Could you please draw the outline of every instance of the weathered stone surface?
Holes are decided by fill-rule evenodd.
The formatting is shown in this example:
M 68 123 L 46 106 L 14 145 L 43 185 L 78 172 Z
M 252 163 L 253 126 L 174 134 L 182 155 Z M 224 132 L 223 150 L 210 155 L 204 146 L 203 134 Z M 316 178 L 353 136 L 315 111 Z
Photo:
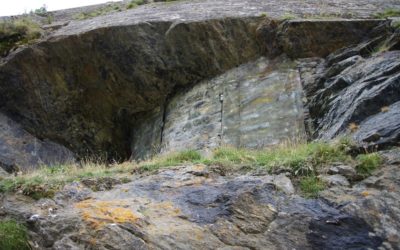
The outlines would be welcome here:
M 136 115 L 136 122 L 132 130 L 131 135 L 131 159 L 136 160 L 141 159 L 145 159 L 154 155 L 160 152 L 162 140 L 162 132 L 164 128 L 164 116 L 165 112 L 164 107 L 160 107 L 151 111 Z
M 1 199 L 4 212 L 9 216 L 23 221 L 35 214 L 38 219 L 29 223 L 29 232 L 39 248 L 66 249 L 81 249 L 85 248 L 104 249 L 264 249 L 368 249 L 377 249 L 384 244 L 395 244 L 400 242 L 393 234 L 399 230 L 394 227 L 398 221 L 395 214 L 387 214 L 385 219 L 377 217 L 372 220 L 364 216 L 376 209 L 362 202 L 364 196 L 356 196 L 340 206 L 332 206 L 321 200 L 308 200 L 295 195 L 287 195 L 273 184 L 278 176 L 239 176 L 235 175 L 221 176 L 201 165 L 165 169 L 154 175 L 132 177 L 132 182 L 120 185 L 108 191 L 91 192 L 84 188 L 68 188 L 60 193 L 54 201 L 45 199 L 35 202 L 19 196 L 8 196 Z M 385 176 L 379 183 L 381 192 L 398 194 L 399 189 L 384 191 L 390 184 L 387 169 L 383 169 Z M 393 202 L 387 195 L 378 198 L 383 201 Z M 332 189 L 327 191 L 325 198 L 331 200 Z M 398 203 L 391 203 L 391 209 L 400 209 Z M 63 194 L 75 189 L 73 197 Z M 350 209 L 354 206 L 363 206 L 359 211 Z M 345 200 L 347 196 L 333 196 Z M 210 174 L 197 174 L 206 172 Z
M 355 132 L 353 136 L 357 141 L 361 142 L 368 147 L 379 145 L 387 145 L 385 146 L 393 145 L 397 145 L 400 140 L 400 101 L 389 106 L 383 111 L 375 115 L 369 117 L 360 124 L 359 129 Z M 399 79 L 396 81 L 400 81 L 400 77 Z M 398 88 L 400 89 L 400 85 Z
M 158 109 L 140 116 L 137 120 L 144 123 L 134 129 L 132 157 L 139 158 L 143 155 L 160 151 L 159 146 L 161 141 L 161 152 L 179 151 L 191 148 L 208 151 L 222 145 L 228 145 L 237 147 L 260 148 L 280 143 L 289 140 L 300 140 L 305 137 L 303 121 L 302 91 L 298 73 L 293 62 L 284 58 L 278 58 L 274 60 L 262 59 L 242 65 L 215 78 L 201 82 L 195 86 L 174 96 L 166 105 L 165 114 Z
M 282 47 L 283 52 L 294 58 L 317 57 L 325 57 L 337 50 L 350 45 L 355 45 L 372 36 L 370 34 L 374 32 L 374 28 L 384 25 L 385 27 L 390 24 L 384 20 L 370 20 L 366 21 L 356 20 L 327 20 L 294 20 L 283 23 L 278 32 L 278 45 Z
M 259 56 L 259 49 L 255 33 L 260 17 L 210 20 L 199 22 L 190 22 L 174 23 L 166 21 L 133 23 L 110 27 L 105 26 L 76 36 L 72 35 L 66 36 L 66 31 L 58 36 L 15 54 L 0 66 L 1 92 L 1 109 L 34 134 L 40 137 L 50 139 L 65 145 L 81 155 L 90 154 L 106 154 L 110 158 L 127 158 L 130 152 L 129 137 L 133 125 L 132 114 L 149 110 L 163 105 L 167 96 L 172 93 L 175 87 L 188 85 L 217 74 Z M 91 25 L 80 23 L 85 29 Z
M 332 174 L 334 175 L 338 174 L 343 176 L 349 179 L 350 180 L 354 179 L 357 175 L 355 168 L 351 166 L 347 165 L 339 165 L 335 166 L 329 167 L 328 174 Z
M 21 48 L 2 60 L 0 67 L 0 109 L 36 137 L 45 138 L 65 146 L 80 156 L 93 155 L 115 160 L 127 159 L 142 138 L 131 131 L 140 130 L 144 125 L 135 118 L 154 109 L 165 109 L 167 96 L 171 98 L 185 89 L 205 79 L 209 79 L 230 69 L 257 58 L 264 53 L 272 53 L 264 43 L 274 43 L 271 33 L 285 38 L 276 42 L 286 44 L 283 51 L 295 56 L 322 55 L 341 46 L 347 46 L 361 39 L 361 31 L 369 30 L 383 21 L 332 20 L 328 21 L 291 21 L 284 24 L 279 32 L 273 31 L 281 23 L 278 19 L 288 12 L 305 17 L 321 14 L 319 6 L 310 0 L 305 1 L 293 0 L 282 5 L 281 1 L 241 1 L 237 0 L 221 1 L 181 1 L 165 4 L 152 4 L 119 13 L 113 13 L 86 20 L 65 22 L 36 44 Z M 338 13 L 350 11 L 354 18 L 367 17 L 384 8 L 397 6 L 388 0 L 383 1 L 371 0 L 349 4 L 343 0 L 336 0 L 329 5 L 324 14 L 341 17 Z M 254 131 L 240 131 L 234 140 L 237 145 L 264 144 L 263 134 L 256 134 L 266 124 L 249 124 L 246 128 L 257 127 Z M 247 115 L 252 109 L 261 107 L 236 102 L 232 105 L 243 105 L 242 111 Z M 304 36 L 296 24 L 308 31 L 318 27 L 329 27 Z M 165 144 L 160 137 L 159 143 L 144 146 L 146 152 Z M 133 153 L 144 159 L 147 155 L 137 147 Z M 54 14 L 56 21 L 63 22 L 68 15 Z M 273 87 L 269 81 L 276 81 L 272 78 L 262 82 L 264 88 Z M 311 39 L 300 43 L 295 42 L 296 35 Z M 160 121 L 158 117 L 152 130 L 155 137 Z M 208 122 L 207 117 L 200 117 L 196 123 L 204 124 Z M 243 92 L 248 83 L 244 83 L 238 90 Z M 295 55 L 292 51 L 306 51 L 301 55 Z M 260 142 L 254 142 L 254 138 L 262 138 Z M 233 142 L 226 136 L 228 145 Z M 329 39 L 313 39 L 319 36 Z M 296 73 L 292 71 L 291 77 L 296 77 Z M 143 124 L 150 124 L 144 119 Z M 273 139 L 266 138 L 267 143 Z
M 342 134 L 349 134 L 358 142 L 367 147 L 384 147 L 397 144 L 399 139 L 399 122 L 398 115 L 400 96 L 400 55 L 399 51 L 392 51 L 380 53 L 371 56 L 367 54 L 364 58 L 354 57 L 355 53 L 360 53 L 360 49 L 364 49 L 363 44 L 355 48 L 343 50 L 329 57 L 325 63 L 326 67 L 325 71 L 320 72 L 313 84 L 320 85 L 319 89 L 307 87 L 307 90 L 315 90 L 314 94 L 308 93 L 309 100 L 308 107 L 314 123 L 315 132 L 314 136 L 325 139 L 330 139 Z M 341 69 L 331 75 L 332 69 L 329 65 L 338 58 L 342 61 L 338 64 L 345 66 Z
M 350 184 L 348 180 L 344 176 L 337 174 L 333 175 L 322 175 L 318 176 L 318 178 L 325 182 L 328 186 L 349 186 Z
M 342 210 L 355 215 L 360 218 L 365 220 L 367 224 L 375 228 L 375 235 L 385 239 L 382 245 L 382 249 L 398 249 L 400 244 L 399 231 L 400 225 L 399 192 L 400 188 L 398 180 L 399 176 L 398 165 L 384 167 L 372 176 L 358 184 L 351 189 L 343 187 L 338 187 L 322 192 L 323 198 L 333 203 L 334 205 L 342 207 Z
M 37 167 L 41 165 L 54 165 L 66 163 L 70 163 L 74 161 L 74 154 L 65 147 L 45 139 L 46 140 L 41 140 L 31 135 L 15 122 L 3 114 L 0 113 L 0 168 L 2 168 L 8 172 L 14 172 L 23 171 Z
M 275 176 L 273 182 L 276 187 L 280 190 L 289 195 L 295 193 L 295 190 L 293 185 L 290 179 L 284 174 L 280 174 L 280 175 Z

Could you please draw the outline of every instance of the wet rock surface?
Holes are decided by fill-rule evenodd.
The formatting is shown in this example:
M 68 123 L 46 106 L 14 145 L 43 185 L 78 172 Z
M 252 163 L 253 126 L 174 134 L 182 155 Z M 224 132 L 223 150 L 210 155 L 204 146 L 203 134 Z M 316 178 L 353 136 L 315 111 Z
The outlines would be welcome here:
M 71 184 L 58 194 L 54 200 L 43 199 L 36 202 L 21 196 L 8 196 L 2 198 L 3 217 L 13 217 L 26 222 L 34 244 L 40 249 L 230 249 L 366 249 L 396 249 L 400 241 L 398 237 L 399 194 L 397 165 L 386 166 L 374 175 L 353 187 L 337 186 L 323 192 L 322 199 L 304 199 L 296 193 L 286 192 L 282 188 L 283 176 L 262 176 L 230 174 L 224 177 L 217 174 L 214 168 L 201 165 L 192 165 L 161 170 L 156 174 L 133 176 L 130 183 L 118 185 L 107 191 L 94 192 L 77 183 Z M 287 179 L 285 185 L 291 185 Z

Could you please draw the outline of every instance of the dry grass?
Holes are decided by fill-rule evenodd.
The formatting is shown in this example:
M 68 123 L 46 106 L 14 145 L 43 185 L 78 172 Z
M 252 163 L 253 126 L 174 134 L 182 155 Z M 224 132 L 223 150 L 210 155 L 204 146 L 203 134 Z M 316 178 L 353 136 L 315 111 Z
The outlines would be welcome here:
M 51 197 L 66 184 L 76 181 L 82 181 L 89 178 L 100 180 L 106 177 L 124 181 L 133 173 L 155 172 L 160 169 L 175 166 L 195 164 L 203 164 L 211 166 L 219 166 L 230 171 L 236 171 L 245 167 L 246 171 L 262 169 L 272 172 L 277 169 L 283 168 L 291 172 L 293 176 L 299 176 L 299 178 L 316 176 L 319 169 L 330 164 L 340 162 L 355 166 L 365 177 L 381 164 L 379 154 L 370 154 L 354 157 L 349 154 L 355 148 L 351 141 L 346 139 L 342 139 L 331 143 L 320 142 L 306 143 L 285 143 L 269 149 L 257 150 L 240 149 L 229 147 L 223 147 L 215 149 L 211 157 L 205 158 L 199 152 L 192 150 L 172 153 L 154 158 L 141 163 L 129 162 L 107 165 L 88 161 L 81 164 L 74 164 L 45 167 L 19 176 L 7 178 L 0 180 L 0 192 L 13 192 L 20 191 L 24 194 L 37 199 L 45 197 Z

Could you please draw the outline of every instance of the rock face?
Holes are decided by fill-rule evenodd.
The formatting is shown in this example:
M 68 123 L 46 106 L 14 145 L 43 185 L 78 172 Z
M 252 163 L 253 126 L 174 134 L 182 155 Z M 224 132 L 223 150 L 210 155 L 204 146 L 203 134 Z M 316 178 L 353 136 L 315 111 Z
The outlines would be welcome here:
M 40 140 L 30 134 L 20 127 L 21 126 L 6 116 L 0 113 L 0 167 L 8 172 L 17 172 L 20 170 L 26 170 L 34 168 L 41 165 L 56 165 L 60 163 L 73 162 L 74 160 L 74 154 L 66 148 L 62 146 L 47 140 Z
M 255 148 L 273 144 L 296 137 L 304 131 L 301 124 L 302 111 L 299 78 L 295 64 L 281 59 L 275 61 L 259 60 L 249 64 L 242 64 L 268 53 L 286 53 L 292 57 L 315 55 L 322 56 L 340 46 L 349 45 L 369 36 L 372 26 L 382 27 L 387 21 L 377 20 L 365 21 L 359 20 L 300 22 L 293 21 L 282 23 L 263 17 L 260 13 L 264 8 L 261 1 L 252 3 L 259 9 L 243 13 L 237 10 L 239 3 L 232 4 L 232 17 L 191 16 L 166 6 L 158 8 L 156 16 L 139 17 L 146 8 L 119 14 L 114 14 L 113 18 L 100 17 L 95 19 L 71 23 L 50 34 L 47 39 L 35 45 L 15 52 L 3 60 L 0 69 L 1 110 L 33 135 L 63 145 L 80 157 L 91 156 L 116 160 L 144 158 L 154 152 L 165 152 L 190 147 L 206 150 L 222 144 Z M 305 31 L 315 29 L 322 30 L 307 42 L 299 43 L 294 37 L 299 36 L 298 25 Z M 329 37 L 336 33 L 341 30 L 340 39 L 333 44 Z M 237 69 L 210 80 L 205 81 L 241 64 Z M 268 48 L 272 38 L 276 47 Z M 318 35 L 329 39 L 315 39 Z M 169 11 L 177 15 L 165 15 Z M 339 28 L 330 31 L 330 26 Z M 212 9 L 217 12 L 218 4 Z
M 65 145 L 80 155 L 107 153 L 110 159 L 126 158 L 130 155 L 129 143 L 130 129 L 133 124 L 131 118 L 133 114 L 150 110 L 163 104 L 167 96 L 173 92 L 174 88 L 196 82 L 204 78 L 215 75 L 257 56 L 259 52 L 255 32 L 258 18 L 212 20 L 200 23 L 188 23 L 174 24 L 170 22 L 159 22 L 151 24 L 143 22 L 135 25 L 104 28 L 86 32 L 79 35 L 62 36 L 56 37 L 15 54 L 4 64 L 0 67 L 0 92 L 4 94 L 0 103 L 2 110 L 8 114 L 13 114 L 13 118 L 25 128 L 42 138 L 47 138 Z
M 289 140 L 305 139 L 305 131 L 313 139 L 331 139 L 343 135 L 349 135 L 366 148 L 381 148 L 398 145 L 400 137 L 400 37 L 387 20 L 344 19 L 285 21 L 280 18 L 288 11 L 303 18 L 321 15 L 321 6 L 313 0 L 292 0 L 283 2 L 276 0 L 203 0 L 151 5 L 82 21 L 73 21 L 48 27 L 48 34 L 38 43 L 18 49 L 0 61 L 0 168 L 9 172 L 23 170 L 43 164 L 52 165 L 85 156 L 105 157 L 109 160 L 144 159 L 154 154 L 187 149 L 209 150 L 222 145 L 253 148 L 260 148 Z M 354 167 L 339 165 L 326 167 L 319 177 L 330 187 L 318 199 L 306 199 L 299 196 L 298 184 L 283 173 L 279 175 L 226 173 L 218 166 L 191 165 L 161 170 L 151 175 L 142 174 L 126 177 L 132 182 L 126 183 L 112 178 L 90 179 L 66 185 L 53 199 L 31 200 L 21 194 L 0 194 L 0 219 L 13 218 L 28 225 L 31 245 L 39 249 L 399 249 L 400 243 L 399 151 L 386 151 L 387 165 L 360 183 Z M 334 1 L 325 6 L 327 17 L 339 14 L 365 19 L 383 8 L 400 6 L 398 2 L 387 0 Z M 1 179 L 8 175 L 0 170 Z
M 400 55 L 399 51 L 390 51 L 371 56 L 364 54 L 366 49 L 374 49 L 373 41 L 355 47 L 340 51 L 329 56 L 327 60 L 319 65 L 321 71 L 316 80 L 306 87 L 310 100 L 309 105 L 310 115 L 313 119 L 315 132 L 314 136 L 318 138 L 330 139 L 342 134 L 350 134 L 354 139 L 367 147 L 384 147 L 398 144 L 400 133 L 399 113 L 400 89 L 400 80 L 399 61 Z
M 163 170 L 154 175 L 134 177 L 132 182 L 120 185 L 111 190 L 94 193 L 83 186 L 73 184 L 67 187 L 52 200 L 44 200 L 34 202 L 15 197 L 3 198 L 3 212 L 10 216 L 30 218 L 34 213 L 38 219 L 30 223 L 30 231 L 39 248 L 64 249 L 225 249 L 233 248 L 238 249 L 376 249 L 380 247 L 396 247 L 400 242 L 398 238 L 399 220 L 392 216 L 386 219 L 378 216 L 371 219 L 366 215 L 379 211 L 384 201 L 390 202 L 394 214 L 399 207 L 397 198 L 399 190 L 397 186 L 389 189 L 399 172 L 389 167 L 381 170 L 385 174 L 374 182 L 374 186 L 363 187 L 371 182 L 367 180 L 354 188 L 354 197 L 336 196 L 338 200 L 331 200 L 338 205 L 334 206 L 321 200 L 308 200 L 293 194 L 287 194 L 279 189 L 274 183 L 287 186 L 282 176 L 269 176 L 235 175 L 221 176 L 212 169 L 200 165 Z M 328 191 L 323 196 L 329 199 L 331 193 L 347 189 L 340 187 Z M 368 203 L 370 195 L 383 195 L 374 203 Z M 369 195 L 357 195 L 366 191 Z
M 138 118 L 138 121 L 145 121 L 133 130 L 134 138 L 132 148 L 134 158 L 145 156 L 144 151 L 151 152 L 157 148 L 158 152 L 179 151 L 189 148 L 203 150 L 210 150 L 222 145 L 228 145 L 237 147 L 260 148 L 278 143 L 289 138 L 299 138 L 304 137 L 304 133 L 302 102 L 302 91 L 299 75 L 292 62 L 284 58 L 269 60 L 264 57 L 258 60 L 241 66 L 213 79 L 198 83 L 196 86 L 173 97 L 168 103 L 163 113 L 158 108 L 149 114 L 144 114 L 144 118 Z M 148 145 L 152 145 L 150 149 Z

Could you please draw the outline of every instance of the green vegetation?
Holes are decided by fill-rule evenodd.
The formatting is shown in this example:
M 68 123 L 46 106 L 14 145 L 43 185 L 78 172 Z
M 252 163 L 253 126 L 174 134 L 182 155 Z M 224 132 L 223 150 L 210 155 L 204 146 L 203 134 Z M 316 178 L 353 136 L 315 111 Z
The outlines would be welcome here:
M 280 145 L 271 149 L 259 150 L 250 150 L 230 148 L 220 148 L 215 151 L 212 159 L 205 162 L 209 164 L 216 164 L 221 163 L 225 165 L 245 165 L 250 166 L 253 168 L 264 168 L 268 170 L 272 170 L 278 168 L 287 168 L 291 169 L 294 175 L 309 175 L 315 173 L 316 170 L 323 165 L 335 162 L 348 162 L 352 161 L 351 157 L 345 153 L 350 145 L 345 141 L 341 141 L 333 144 L 323 143 L 321 142 L 297 144 L 290 144 Z
M 22 225 L 12 220 L 7 220 L 9 221 L 0 221 L 0 249 L 3 250 L 21 250 L 30 249 L 30 248 L 27 241 L 28 240 L 26 228 Z
M 315 198 L 318 196 L 319 192 L 324 190 L 325 188 L 325 183 L 317 178 L 316 176 L 307 176 L 309 177 L 305 177 L 300 180 L 300 188 L 305 197 L 310 198 Z
M 77 14 L 73 17 L 75 19 L 82 20 L 91 18 L 103 15 L 114 12 L 119 12 L 127 9 L 131 9 L 147 3 L 145 0 L 131 0 L 130 2 L 125 5 L 118 3 L 110 3 L 95 10 L 90 12 L 84 12 Z
M 140 5 L 142 5 L 146 3 L 144 0 L 131 0 L 126 7 L 128 9 L 134 8 Z
M 141 163 L 129 162 L 107 166 L 103 164 L 88 162 L 80 165 L 74 164 L 49 167 L 44 167 L 32 172 L 19 176 L 0 179 L 0 192 L 20 192 L 35 199 L 46 197 L 51 197 L 66 184 L 75 181 L 79 181 L 89 178 L 99 179 L 109 177 L 127 181 L 127 174 L 134 173 L 154 172 L 162 168 L 187 164 L 202 164 L 219 167 L 225 171 L 247 171 L 263 169 L 271 172 L 283 167 L 300 181 L 300 187 L 304 194 L 311 197 L 324 187 L 323 183 L 317 180 L 318 170 L 329 164 L 340 162 L 356 166 L 359 173 L 364 176 L 368 175 L 381 164 L 381 157 L 376 153 L 368 154 L 352 157 L 349 152 L 354 148 L 350 140 L 342 139 L 332 143 L 319 142 L 294 144 L 286 143 L 272 148 L 260 150 L 252 150 L 224 147 L 216 149 L 211 157 L 202 157 L 198 151 L 190 150 L 162 155 Z
M 27 17 L 23 17 L 25 18 L 21 18 L 14 20 L 9 20 L 0 22 L 0 56 L 6 56 L 9 52 L 11 50 L 15 47 L 19 45 L 26 44 L 30 43 L 41 36 L 41 30 L 38 24 L 34 22 Z
M 46 198 L 50 198 L 65 185 L 74 181 L 80 181 L 84 179 L 91 178 L 99 179 L 105 177 L 111 177 L 120 179 L 124 182 L 126 182 L 126 174 L 130 172 L 134 169 L 135 164 L 127 163 L 109 166 L 103 164 L 93 163 L 85 163 L 82 165 L 73 164 L 69 165 L 64 165 L 49 167 L 43 167 L 35 171 L 19 176 L 0 179 L 0 192 L 15 192 L 19 191 L 26 195 L 35 199 Z
M 285 13 L 281 16 L 282 21 L 283 20 L 289 20 L 296 19 L 297 17 L 296 15 L 292 13 L 287 12 Z
M 123 10 L 120 5 L 121 4 L 115 3 L 110 3 L 97 9 L 91 12 L 83 12 L 75 15 L 73 18 L 78 20 L 82 20 L 91 18 L 107 14 L 113 12 L 118 12 Z
M 378 18 L 382 18 L 383 20 L 383 18 L 394 17 L 400 17 L 400 9 L 399 9 L 389 8 L 391 9 L 387 9 L 382 12 L 380 12 L 374 15 L 374 17 Z
M 382 163 L 382 159 L 380 155 L 377 153 L 372 153 L 370 154 L 360 155 L 356 158 L 358 162 L 356 169 L 359 174 L 365 177 L 371 175 L 373 171 L 377 169 Z
M 48 13 L 47 11 L 47 7 L 48 6 L 44 5 L 43 6 L 39 8 L 34 10 L 33 13 L 40 16 L 45 17 L 46 17 Z
M 138 170 L 139 172 L 154 171 L 164 167 L 177 166 L 182 164 L 186 162 L 195 163 L 199 163 L 205 161 L 205 160 L 200 154 L 200 153 L 194 150 L 189 150 L 185 151 L 173 153 L 155 158 L 148 162 L 139 165 Z

